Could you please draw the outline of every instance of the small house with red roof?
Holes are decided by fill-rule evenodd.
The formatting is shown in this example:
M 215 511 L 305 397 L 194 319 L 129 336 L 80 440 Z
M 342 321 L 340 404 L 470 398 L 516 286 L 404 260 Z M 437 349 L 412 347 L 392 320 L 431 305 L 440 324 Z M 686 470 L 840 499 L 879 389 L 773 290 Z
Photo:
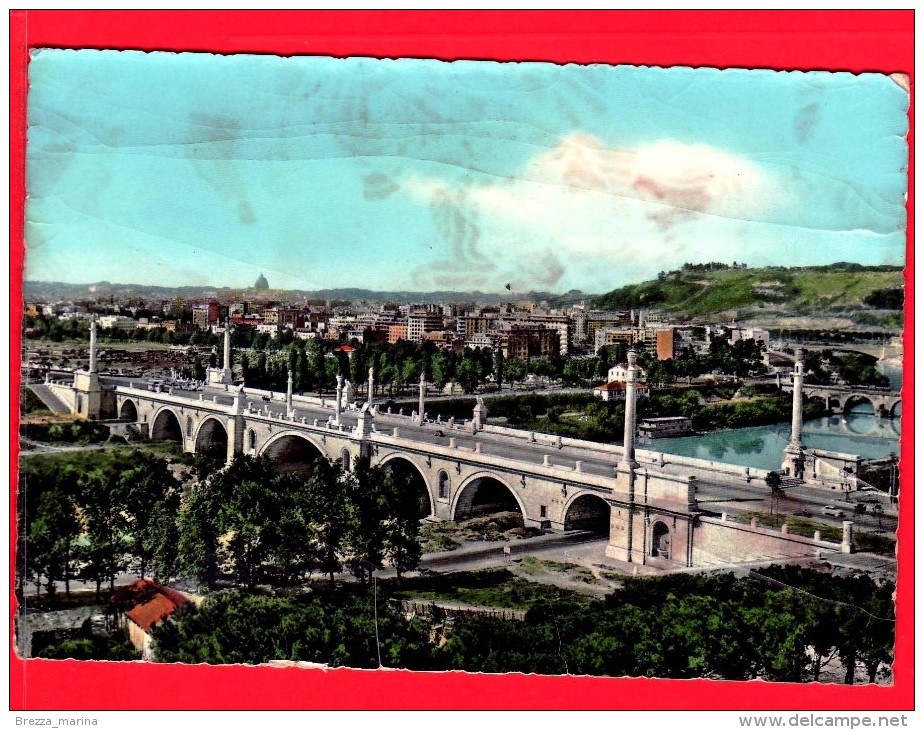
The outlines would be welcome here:
M 153 627 L 164 621 L 180 607 L 188 603 L 190 598 L 176 590 L 143 577 L 115 591 L 109 599 L 110 610 L 116 615 L 116 625 L 125 630 L 132 645 L 141 652 L 144 659 L 149 660 L 153 658 L 151 639 Z
M 593 390 L 595 396 L 605 401 L 614 400 L 625 400 L 626 396 L 626 383 L 623 381 L 612 381 L 602 385 L 596 386 Z M 636 392 L 637 396 L 647 395 L 647 387 L 636 385 Z

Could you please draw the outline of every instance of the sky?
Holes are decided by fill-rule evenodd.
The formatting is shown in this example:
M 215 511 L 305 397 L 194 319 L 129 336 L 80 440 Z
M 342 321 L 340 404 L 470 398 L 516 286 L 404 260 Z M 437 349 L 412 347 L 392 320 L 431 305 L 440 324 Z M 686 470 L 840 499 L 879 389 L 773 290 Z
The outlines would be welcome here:
M 598 293 L 653 277 L 689 261 L 798 266 L 842 262 L 904 264 L 908 94 L 886 75 L 552 64 L 320 58 L 41 49 L 32 53 L 28 102 L 26 276 L 29 280 L 248 287 L 263 271 L 273 289 L 355 287 L 379 290 L 541 291 Z

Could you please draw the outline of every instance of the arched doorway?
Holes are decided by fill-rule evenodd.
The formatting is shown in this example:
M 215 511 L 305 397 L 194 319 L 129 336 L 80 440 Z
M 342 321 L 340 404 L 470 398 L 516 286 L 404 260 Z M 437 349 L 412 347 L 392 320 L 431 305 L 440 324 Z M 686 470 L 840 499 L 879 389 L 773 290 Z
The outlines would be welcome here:
M 228 448 L 228 435 L 225 427 L 217 418 L 206 418 L 199 427 L 195 443 L 195 452 L 212 458 L 226 459 Z
M 670 559 L 671 555 L 671 539 L 669 527 L 663 521 L 655 521 L 652 525 L 650 556 L 659 558 Z
M 568 508 L 564 518 L 564 527 L 565 531 L 574 530 L 586 530 L 602 536 L 609 536 L 610 528 L 610 505 L 603 499 L 595 495 L 588 495 L 578 496 Z
M 523 510 L 510 488 L 498 479 L 490 476 L 480 476 L 470 481 L 462 489 L 457 499 L 453 515 L 453 520 L 460 520 L 498 513 L 516 512 L 523 516 Z
M 270 459 L 279 474 L 296 474 L 302 476 L 309 476 L 313 470 L 313 465 L 315 461 L 325 456 L 317 447 L 308 440 L 300 436 L 287 434 L 272 441 L 265 447 L 262 453 Z
M 119 412 L 119 420 L 134 423 L 138 422 L 138 416 L 137 409 L 133 401 L 127 400 L 123 402 Z
M 433 514 L 433 508 L 430 495 L 425 478 L 415 465 L 408 460 L 400 457 L 390 459 L 382 464 L 384 469 L 388 470 L 397 481 L 402 492 L 408 495 L 408 500 L 414 499 L 419 517 L 423 519 Z
M 151 440 L 170 440 L 183 445 L 183 438 L 181 426 L 178 417 L 170 410 L 165 408 L 158 413 L 153 422 L 151 428 Z
M 345 448 L 341 450 L 340 455 L 341 468 L 342 468 L 344 472 L 350 472 L 352 469 L 352 459 L 350 453 L 348 449 Z

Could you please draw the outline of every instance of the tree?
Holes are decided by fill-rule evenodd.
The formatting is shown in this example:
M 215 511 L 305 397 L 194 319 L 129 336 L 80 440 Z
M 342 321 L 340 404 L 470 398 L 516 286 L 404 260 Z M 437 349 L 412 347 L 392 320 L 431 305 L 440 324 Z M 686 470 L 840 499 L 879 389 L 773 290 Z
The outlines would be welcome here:
M 38 497 L 36 511 L 28 526 L 28 549 L 25 553 L 27 561 L 26 566 L 29 572 L 36 576 L 36 586 L 40 586 L 42 576 L 46 577 L 46 591 L 50 594 L 55 593 L 55 581 L 63 580 L 65 584 L 65 591 L 68 596 L 76 543 L 82 528 L 73 497 L 56 485 L 49 489 L 42 491 Z
M 404 572 L 416 568 L 422 556 L 422 549 L 420 543 L 420 510 L 416 489 L 416 476 L 409 468 L 392 467 L 384 470 L 384 479 L 381 479 L 385 517 L 383 524 L 384 539 L 383 552 L 395 569 L 399 584 Z
M 354 477 L 350 474 L 342 471 L 337 464 L 329 460 L 320 459 L 315 462 L 313 472 L 304 483 L 305 493 L 305 502 L 311 537 L 318 543 L 322 570 L 329 575 L 331 584 L 335 583 L 335 573 L 342 569 L 341 554 L 349 535 L 355 530 L 354 523 L 357 517 L 355 503 L 351 493 L 355 485 Z
M 114 589 L 115 575 L 123 569 L 122 555 L 124 551 L 126 534 L 129 524 L 124 509 L 124 501 L 121 489 L 123 485 L 116 470 L 100 467 L 85 474 L 79 481 L 80 499 L 86 521 L 86 545 L 81 549 L 88 564 L 88 575 L 96 583 L 96 592 L 99 597 L 102 582 L 109 580 L 110 591 Z
M 179 506 L 179 494 L 176 481 L 168 470 L 165 460 L 141 457 L 135 466 L 120 473 L 118 489 L 124 508 L 123 512 L 126 522 L 126 530 L 130 537 L 129 551 L 140 560 L 140 575 L 145 577 L 149 563 L 157 556 L 157 574 L 162 578 L 170 575 L 174 566 L 170 558 L 176 535 L 176 517 Z

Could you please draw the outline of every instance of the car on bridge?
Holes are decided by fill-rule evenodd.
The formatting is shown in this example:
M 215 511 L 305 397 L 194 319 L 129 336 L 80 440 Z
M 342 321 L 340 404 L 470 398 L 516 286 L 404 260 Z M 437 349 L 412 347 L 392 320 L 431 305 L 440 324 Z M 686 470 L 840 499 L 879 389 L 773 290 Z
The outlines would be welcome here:
M 846 515 L 843 510 L 835 506 L 831 505 L 825 505 L 822 509 L 822 515 L 834 517 L 838 518 L 842 518 Z

